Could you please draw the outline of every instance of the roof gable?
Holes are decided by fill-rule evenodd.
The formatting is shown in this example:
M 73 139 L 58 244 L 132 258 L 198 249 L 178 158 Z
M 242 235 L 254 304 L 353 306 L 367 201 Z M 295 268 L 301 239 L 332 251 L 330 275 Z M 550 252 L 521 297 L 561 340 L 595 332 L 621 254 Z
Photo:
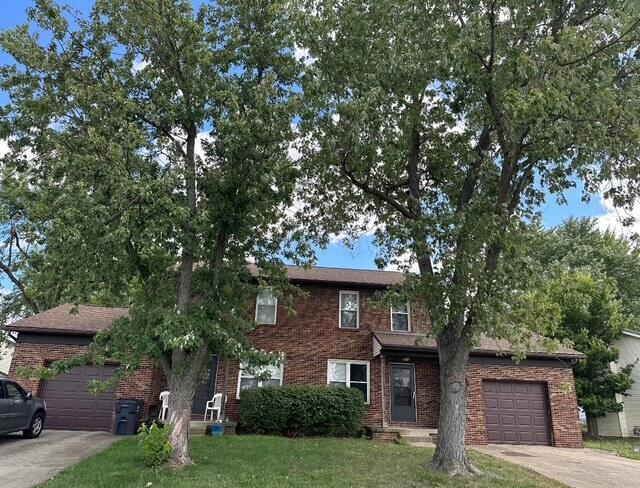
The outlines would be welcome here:
M 74 334 L 93 335 L 111 325 L 113 321 L 129 314 L 129 309 L 122 307 L 106 307 L 90 305 L 82 305 L 64 304 L 59 306 L 19 320 L 9 324 L 5 328 L 12 331 L 23 332 L 67 333 Z

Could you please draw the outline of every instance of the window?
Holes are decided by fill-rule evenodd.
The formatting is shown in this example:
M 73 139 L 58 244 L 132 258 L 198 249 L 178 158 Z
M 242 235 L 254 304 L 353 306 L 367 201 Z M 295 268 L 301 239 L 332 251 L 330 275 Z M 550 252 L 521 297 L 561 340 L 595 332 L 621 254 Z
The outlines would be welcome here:
M 369 403 L 369 361 L 336 360 L 328 360 L 328 384 L 355 388 L 361 391 L 365 399 L 365 403 Z
M 267 366 L 260 368 L 251 368 L 241 364 L 240 366 L 239 379 L 236 398 L 239 399 L 241 391 L 252 388 L 258 388 L 266 386 L 281 386 L 283 382 L 283 365 L 277 366 Z M 270 375 L 268 379 L 264 379 L 263 377 L 267 372 Z
M 410 332 L 410 307 L 408 301 L 407 303 L 398 305 L 392 305 L 391 310 L 391 326 L 393 331 Z
M 340 304 L 339 327 L 349 329 L 359 329 L 359 293 L 351 291 L 340 291 Z
M 0 399 L 4 399 L 5 397 L 4 389 L 3 384 L 4 383 L 0 381 Z
M 275 296 L 270 288 L 263 288 L 258 294 L 256 302 L 256 314 L 255 319 L 258 324 L 276 325 L 277 307 L 277 297 Z
M 7 398 L 12 399 L 21 399 L 21 400 L 25 398 L 25 396 L 21 388 L 15 384 L 13 383 L 9 382 L 5 383 L 7 395 Z

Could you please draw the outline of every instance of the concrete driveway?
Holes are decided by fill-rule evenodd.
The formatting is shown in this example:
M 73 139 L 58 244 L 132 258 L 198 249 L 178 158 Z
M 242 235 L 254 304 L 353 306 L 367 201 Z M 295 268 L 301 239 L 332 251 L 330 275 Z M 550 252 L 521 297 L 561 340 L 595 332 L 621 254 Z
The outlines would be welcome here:
M 25 439 L 19 434 L 0 436 L 0 485 L 4 488 L 26 488 L 31 487 L 50 478 L 63 469 L 85 458 L 102 451 L 120 438 L 104 432 L 85 432 L 45 430 L 38 439 Z
M 531 469 L 545 476 L 559 481 L 571 487 L 578 488 L 625 488 L 640 487 L 640 462 L 616 456 L 605 451 L 589 449 L 570 449 L 541 446 L 488 445 L 490 446 L 473 446 L 475 450 Z

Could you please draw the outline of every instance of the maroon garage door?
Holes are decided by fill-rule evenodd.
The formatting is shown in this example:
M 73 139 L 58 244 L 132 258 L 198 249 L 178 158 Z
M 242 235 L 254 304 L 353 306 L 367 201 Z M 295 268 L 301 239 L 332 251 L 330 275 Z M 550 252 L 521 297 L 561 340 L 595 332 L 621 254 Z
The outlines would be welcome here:
M 537 444 L 546 445 L 550 444 L 550 436 L 546 389 L 543 383 L 508 382 L 496 381 L 484 381 L 484 389 L 486 416 L 486 428 L 489 443 L 522 444 Z
M 46 428 L 56 429 L 104 431 L 111 430 L 115 395 L 113 391 L 95 396 L 88 391 L 88 384 L 92 379 L 104 380 L 109 378 L 115 370 L 115 366 L 93 367 L 88 366 L 75 369 L 66 374 L 62 374 L 53 379 L 44 381 L 40 396 L 46 401 L 47 409 Z

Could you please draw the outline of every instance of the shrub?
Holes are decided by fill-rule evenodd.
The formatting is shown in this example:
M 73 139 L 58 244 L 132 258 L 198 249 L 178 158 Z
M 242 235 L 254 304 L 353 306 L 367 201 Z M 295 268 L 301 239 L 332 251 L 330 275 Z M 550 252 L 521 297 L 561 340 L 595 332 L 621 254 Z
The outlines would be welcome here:
M 303 435 L 312 436 L 358 436 L 363 432 L 364 401 L 361 392 L 351 388 L 332 386 L 296 386 L 268 387 L 242 391 L 239 426 L 244 432 L 262 434 L 281 434 L 289 436 Z
M 169 458 L 173 449 L 169 439 L 171 430 L 169 423 L 162 426 L 158 425 L 155 421 L 148 426 L 144 423 L 140 428 L 138 434 L 138 445 L 140 454 L 143 461 L 148 467 L 156 467 L 165 463 Z

